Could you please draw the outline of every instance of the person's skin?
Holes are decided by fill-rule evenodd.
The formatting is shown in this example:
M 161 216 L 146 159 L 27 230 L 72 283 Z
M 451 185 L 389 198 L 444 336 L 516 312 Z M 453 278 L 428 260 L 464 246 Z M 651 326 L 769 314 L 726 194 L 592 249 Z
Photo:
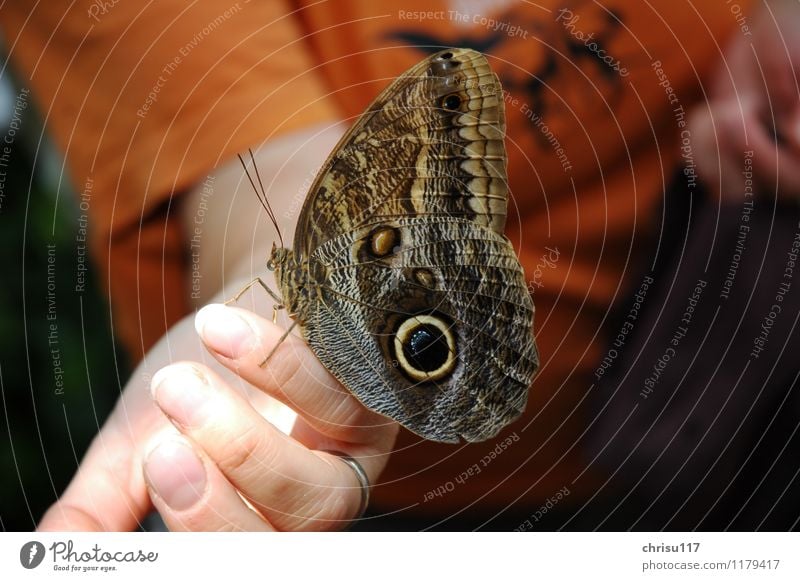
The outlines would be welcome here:
M 697 107 L 689 118 L 698 172 L 708 186 L 725 201 L 741 205 L 744 188 L 744 151 L 751 151 L 756 190 L 763 194 L 778 195 L 780 200 L 796 203 L 800 189 L 800 62 L 800 3 L 796 0 L 773 0 L 762 5 L 748 20 L 753 36 L 747 36 L 734 29 L 730 46 L 726 49 L 726 58 L 707 87 L 709 102 Z
M 398 427 L 361 407 L 324 369 L 300 339 L 287 339 L 264 370 L 257 365 L 275 344 L 282 331 L 268 321 L 242 309 L 212 307 L 199 318 L 208 352 L 198 340 L 192 315 L 174 326 L 135 372 L 115 410 L 91 446 L 67 491 L 42 519 L 39 530 L 131 530 L 155 505 L 171 530 L 286 530 L 343 528 L 358 509 L 360 495 L 354 473 L 342 461 L 313 451 L 336 448 L 358 458 L 374 482 L 386 464 Z M 800 37 L 786 32 L 800 27 L 800 4 L 795 0 L 781 0 L 770 5 L 784 34 L 777 37 L 773 16 L 762 8 L 753 16 L 753 36 L 735 40 L 718 72 L 708 105 L 700 105 L 691 117 L 694 152 L 702 178 L 729 192 L 741 187 L 739 180 L 744 149 L 754 149 L 754 169 L 759 179 L 790 197 L 800 191 L 798 90 L 793 62 L 800 62 Z M 265 262 L 274 239 L 238 164 L 231 164 L 217 174 L 203 233 L 203 302 L 228 299 L 254 276 L 266 276 Z M 297 211 L 297 192 L 335 143 L 335 135 L 308 138 L 314 131 L 291 136 L 263 147 L 258 156 L 259 170 L 267 182 L 278 176 L 268 193 L 288 242 Z M 262 407 L 265 399 L 246 389 L 247 383 L 293 406 L 300 414 L 289 439 L 253 410 Z M 203 192 L 200 184 L 182 203 L 185 223 L 190 227 Z M 784 140 L 778 148 L 765 129 L 763 111 L 773 111 Z M 258 286 L 241 301 L 260 300 L 256 311 L 269 314 L 272 304 Z M 232 337 L 236 328 L 253 330 L 250 341 Z M 154 378 L 157 407 L 153 404 L 149 374 L 167 364 Z M 758 47 L 762 76 L 751 53 L 750 42 Z M 197 493 L 187 483 L 191 478 L 202 483 Z M 221 193 L 238 191 L 234 203 Z M 747 130 L 748 142 L 735 138 Z M 172 364 L 179 360 L 202 362 Z M 240 495 L 256 508 L 249 508 Z
M 283 343 L 263 370 L 259 365 L 281 336 L 283 330 L 246 309 L 216 305 L 183 319 L 153 348 L 131 378 L 117 406 L 90 447 L 68 489 L 43 517 L 38 530 L 133 530 L 155 506 L 171 530 L 321 530 L 345 528 L 357 512 L 362 494 L 354 471 L 339 458 L 315 450 L 338 450 L 357 458 L 373 483 L 388 460 L 398 429 L 394 423 L 365 409 L 325 370 L 302 340 L 292 336 Z M 271 283 L 265 264 L 276 236 L 237 160 L 214 174 L 214 195 L 203 197 L 202 185 L 187 193 L 180 207 L 187 232 L 193 233 L 200 200 L 206 205 L 202 226 L 201 259 L 201 303 L 227 300 L 256 275 Z M 291 245 L 291 227 L 298 213 L 297 198 L 340 135 L 341 129 L 319 135 L 317 128 L 275 140 L 257 153 L 258 169 L 269 185 L 269 199 L 282 222 L 283 236 Z M 299 411 L 290 437 L 278 430 L 255 410 L 269 408 L 269 399 L 236 378 L 238 374 L 251 385 Z M 271 315 L 272 301 L 257 285 L 240 301 Z M 202 330 L 203 342 L 199 341 L 196 326 Z

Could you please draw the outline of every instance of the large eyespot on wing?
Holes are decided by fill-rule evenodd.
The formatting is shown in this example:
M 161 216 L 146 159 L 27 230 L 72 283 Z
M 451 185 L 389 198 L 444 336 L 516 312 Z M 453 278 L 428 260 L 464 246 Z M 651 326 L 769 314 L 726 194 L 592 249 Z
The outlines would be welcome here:
M 413 381 L 419 382 L 440 381 L 445 379 L 455 371 L 457 359 L 456 337 L 452 325 L 447 319 L 436 313 L 428 314 L 421 313 L 402 318 L 393 333 L 393 339 L 390 343 L 392 349 L 386 352 L 402 371 Z
M 372 104 L 342 139 L 327 161 L 311 188 L 299 220 L 294 249 L 301 259 L 333 237 L 353 229 L 403 216 L 448 216 L 464 218 L 500 233 L 504 229 L 507 201 L 504 104 L 500 84 L 484 55 L 469 49 L 448 49 L 426 59 L 396 79 Z
M 491 230 L 466 221 L 443 217 L 431 218 L 401 218 L 378 229 L 367 227 L 340 235 L 316 250 L 312 258 L 323 263 L 327 278 L 319 283 L 319 298 L 310 311 L 304 329 L 307 341 L 324 365 L 366 406 L 395 420 L 427 439 L 445 442 L 488 440 L 523 412 L 529 388 L 539 362 L 532 334 L 533 308 L 522 271 L 509 241 Z M 388 253 L 380 242 L 386 239 L 397 242 Z

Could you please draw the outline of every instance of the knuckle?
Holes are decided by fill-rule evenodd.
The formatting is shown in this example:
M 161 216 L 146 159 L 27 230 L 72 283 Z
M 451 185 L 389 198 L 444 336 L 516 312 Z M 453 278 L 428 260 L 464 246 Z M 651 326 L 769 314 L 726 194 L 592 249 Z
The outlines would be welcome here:
M 307 379 L 304 372 L 308 373 L 303 364 L 302 358 L 298 350 L 300 348 L 290 337 L 285 342 L 283 356 L 272 365 L 270 370 L 266 372 L 266 377 L 268 381 L 276 383 L 279 390 L 286 392 L 288 387 L 290 392 L 296 390 L 296 385 L 302 385 Z
M 235 532 L 244 530 L 235 520 L 222 518 L 209 504 L 204 504 L 200 510 L 194 510 L 191 515 L 168 524 L 168 528 L 172 531 Z
M 330 521 L 337 526 L 334 528 L 343 528 L 349 525 L 356 516 L 356 512 L 360 502 L 360 492 L 358 489 L 344 488 L 331 495 L 328 505 L 328 512 Z
M 352 427 L 358 426 L 363 423 L 370 412 L 353 398 L 344 394 L 337 394 L 337 396 L 331 403 L 330 413 L 328 415 L 328 421 L 340 429 L 348 429 Z
M 357 509 L 358 499 L 353 500 L 349 497 L 356 495 L 358 491 L 354 491 L 347 488 L 332 489 L 324 498 L 318 498 L 304 510 L 304 516 L 298 522 L 297 531 L 306 531 L 336 530 L 346 528 L 351 522 Z
M 228 475 L 235 475 L 241 477 L 270 461 L 273 453 L 264 432 L 255 425 L 251 425 L 243 428 L 224 445 L 217 460 L 217 464 L 221 471 Z
M 196 530 L 201 530 L 209 532 L 242 532 L 247 530 L 235 522 L 226 520 L 216 522 L 213 526 Z
M 82 507 L 75 505 L 61 502 L 53 505 L 47 511 L 39 526 L 39 531 L 44 532 L 61 530 L 82 531 L 99 531 L 108 530 L 98 518 Z

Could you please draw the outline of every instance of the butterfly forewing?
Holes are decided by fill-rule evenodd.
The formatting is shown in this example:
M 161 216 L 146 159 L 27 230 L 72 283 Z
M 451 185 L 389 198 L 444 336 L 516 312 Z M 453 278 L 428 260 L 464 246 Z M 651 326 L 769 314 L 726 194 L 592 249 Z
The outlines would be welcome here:
M 309 255 L 313 249 L 339 234 L 368 223 L 377 223 L 387 218 L 410 215 L 447 215 L 464 218 L 502 233 L 505 223 L 507 191 L 504 142 L 505 124 L 501 86 L 483 54 L 468 49 L 450 49 L 421 62 L 391 84 L 374 102 L 342 139 L 339 145 L 326 162 L 309 192 L 296 233 L 294 250 L 300 256 Z

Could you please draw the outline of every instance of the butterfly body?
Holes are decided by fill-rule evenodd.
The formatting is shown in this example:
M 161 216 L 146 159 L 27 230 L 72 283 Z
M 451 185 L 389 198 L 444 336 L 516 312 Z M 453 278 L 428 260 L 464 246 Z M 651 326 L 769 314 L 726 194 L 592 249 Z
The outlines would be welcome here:
M 430 57 L 406 73 L 381 94 L 340 142 L 313 184 L 298 221 L 293 250 L 274 247 L 271 261 L 287 312 L 300 324 L 307 342 L 323 364 L 367 407 L 394 419 L 427 439 L 446 442 L 487 440 L 522 413 L 539 360 L 532 334 L 533 307 L 523 272 L 510 243 L 503 233 L 507 201 L 503 105 L 499 83 L 482 55 L 471 50 L 452 49 Z

